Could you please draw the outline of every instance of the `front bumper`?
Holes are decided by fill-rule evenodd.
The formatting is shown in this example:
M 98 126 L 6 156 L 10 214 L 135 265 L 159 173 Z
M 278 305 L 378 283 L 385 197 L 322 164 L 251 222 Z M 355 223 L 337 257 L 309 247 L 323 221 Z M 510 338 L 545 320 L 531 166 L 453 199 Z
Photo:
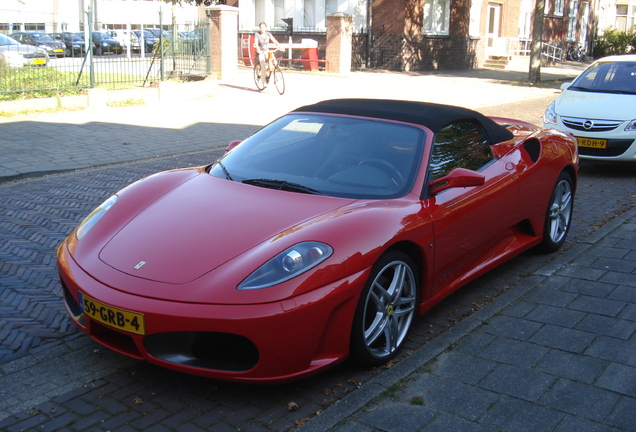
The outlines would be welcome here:
M 297 297 L 271 303 L 234 305 L 178 303 L 128 294 L 108 286 L 94 279 L 80 268 L 69 254 L 64 243 L 58 250 L 58 264 L 67 310 L 80 329 L 101 344 L 117 352 L 177 371 L 230 381 L 281 383 L 301 378 L 337 364 L 347 358 L 352 322 L 359 295 L 368 276 L 369 269 Z M 79 291 L 90 298 L 110 306 L 143 314 L 145 334 L 135 334 L 103 323 L 82 312 L 78 302 Z

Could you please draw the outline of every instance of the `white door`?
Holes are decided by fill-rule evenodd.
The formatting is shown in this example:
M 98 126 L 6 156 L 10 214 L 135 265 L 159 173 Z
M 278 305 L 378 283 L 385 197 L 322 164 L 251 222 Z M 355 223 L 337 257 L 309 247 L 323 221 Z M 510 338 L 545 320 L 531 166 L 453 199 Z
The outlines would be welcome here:
M 501 4 L 489 3 L 488 8 L 487 38 L 486 56 L 498 56 L 505 55 L 505 46 L 502 53 L 502 46 L 503 44 L 500 37 Z

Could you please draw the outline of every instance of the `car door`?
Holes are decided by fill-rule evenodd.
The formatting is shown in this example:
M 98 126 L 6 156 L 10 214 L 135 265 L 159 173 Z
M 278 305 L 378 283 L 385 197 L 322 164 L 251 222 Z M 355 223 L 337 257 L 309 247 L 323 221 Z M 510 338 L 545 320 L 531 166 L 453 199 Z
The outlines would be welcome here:
M 484 176 L 483 185 L 478 186 L 449 188 L 425 200 L 433 221 L 435 241 L 434 245 L 434 278 L 428 294 L 432 296 L 453 290 L 464 282 L 468 276 L 506 247 L 514 221 L 518 196 L 515 163 L 506 158 L 497 159 L 493 156 L 490 144 L 480 124 L 474 120 L 463 120 L 448 125 L 437 133 L 434 141 L 429 168 L 429 179 L 441 179 L 456 168 L 470 169 Z

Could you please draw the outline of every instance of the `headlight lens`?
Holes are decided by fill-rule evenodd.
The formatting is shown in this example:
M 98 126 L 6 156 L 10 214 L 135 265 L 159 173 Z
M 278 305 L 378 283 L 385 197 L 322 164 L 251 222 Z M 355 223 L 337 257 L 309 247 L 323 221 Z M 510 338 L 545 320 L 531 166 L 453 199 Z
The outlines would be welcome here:
M 543 122 L 546 124 L 551 124 L 556 125 L 557 123 L 557 115 L 555 111 L 555 105 L 553 101 L 548 107 L 545 112 L 543 118 Z
M 75 232 L 76 240 L 80 240 L 110 208 L 114 205 L 117 200 L 117 195 L 113 195 L 90 213 L 78 226 Z
M 636 131 L 636 119 L 635 119 L 631 121 L 630 121 L 625 128 L 626 131 Z
M 249 290 L 267 288 L 289 280 L 307 271 L 316 266 L 328 258 L 333 253 L 333 249 L 329 245 L 318 242 L 304 242 L 295 245 L 280 253 L 260 267 L 239 284 L 237 289 L 242 290 Z

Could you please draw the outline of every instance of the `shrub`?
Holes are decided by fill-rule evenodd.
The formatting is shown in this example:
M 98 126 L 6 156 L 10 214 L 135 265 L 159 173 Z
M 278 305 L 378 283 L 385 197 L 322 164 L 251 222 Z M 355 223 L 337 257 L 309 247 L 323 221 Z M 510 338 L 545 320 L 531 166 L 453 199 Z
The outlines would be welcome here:
M 595 44 L 593 52 L 594 57 L 597 58 L 609 55 L 624 54 L 631 54 L 636 53 L 636 28 L 629 31 L 621 31 L 614 29 L 609 29 L 604 31 L 603 35 L 598 38 Z

